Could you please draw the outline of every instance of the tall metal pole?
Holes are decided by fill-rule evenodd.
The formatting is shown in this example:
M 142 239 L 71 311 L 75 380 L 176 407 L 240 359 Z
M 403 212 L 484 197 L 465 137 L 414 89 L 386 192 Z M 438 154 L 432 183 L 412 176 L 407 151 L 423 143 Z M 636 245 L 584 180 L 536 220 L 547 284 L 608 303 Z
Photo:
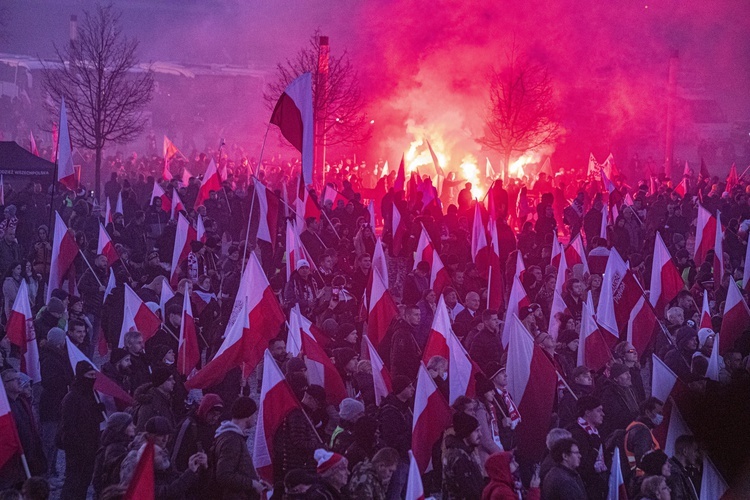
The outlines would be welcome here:
M 314 99 L 315 127 L 315 147 L 316 151 L 315 158 L 316 173 L 314 177 L 314 183 L 321 191 L 324 185 L 326 153 L 326 128 L 328 93 L 330 61 L 330 49 L 328 36 L 319 36 L 318 68 L 316 86 Z
M 676 102 L 676 85 L 678 69 L 678 51 L 674 50 L 671 55 L 669 63 L 667 112 L 666 123 L 665 158 L 664 167 L 664 174 L 669 177 L 674 159 L 675 114 Z

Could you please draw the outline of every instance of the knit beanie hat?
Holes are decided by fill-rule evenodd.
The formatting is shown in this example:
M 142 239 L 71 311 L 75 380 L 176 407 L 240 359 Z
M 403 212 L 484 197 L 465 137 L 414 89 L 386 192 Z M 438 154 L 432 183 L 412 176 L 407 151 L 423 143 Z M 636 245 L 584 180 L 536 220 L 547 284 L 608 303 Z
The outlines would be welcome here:
M 242 419 L 250 417 L 256 413 L 257 409 L 257 404 L 251 398 L 247 397 L 240 397 L 232 404 L 231 411 L 231 415 L 233 419 Z
M 661 475 L 662 468 L 669 458 L 662 450 L 653 450 L 644 454 L 640 461 L 639 468 L 644 471 L 648 475 Z
M 624 373 L 629 372 L 629 368 L 625 364 L 621 363 L 613 363 L 610 369 L 610 378 L 615 379 Z
M 80 379 L 84 377 L 85 374 L 93 370 L 95 370 L 93 366 L 87 361 L 80 361 L 76 364 L 75 371 L 75 375 L 76 379 Z
M 146 423 L 144 428 L 145 432 L 158 436 L 163 436 L 170 435 L 172 431 L 171 427 L 168 420 L 162 416 L 154 416 L 149 419 Z
M 107 428 L 117 433 L 122 433 L 133 421 L 132 416 L 125 412 L 116 412 L 111 414 L 107 420 Z
M 715 335 L 715 332 L 710 328 L 702 328 L 698 331 L 699 347 L 700 348 L 704 347 L 707 340 L 709 336 Z
M 577 415 L 581 418 L 585 413 L 586 411 L 590 411 L 602 406 L 601 401 L 596 397 L 588 395 L 584 395 L 579 398 L 576 403 L 576 407 Z
M 57 327 L 53 327 L 48 331 L 47 338 L 47 343 L 54 347 L 59 348 L 65 345 L 65 341 L 66 335 L 65 331 Z
M 156 366 L 153 370 L 151 374 L 151 382 L 154 387 L 159 387 L 173 375 L 172 370 L 165 366 Z
M 344 398 L 340 405 L 339 415 L 341 420 L 349 422 L 357 422 L 355 421 L 365 413 L 365 405 L 361 402 L 352 398 Z
M 124 358 L 129 355 L 128 351 L 122 348 L 114 348 L 110 356 L 110 362 L 114 365 L 120 362 Z
M 323 449 L 316 449 L 314 453 L 314 457 L 317 463 L 317 474 L 323 474 L 345 460 L 343 456 L 337 453 L 328 451 Z
M 453 427 L 455 432 L 455 436 L 459 439 L 463 439 L 469 436 L 472 432 L 478 428 L 479 424 L 478 420 L 474 417 L 464 412 L 456 412 L 453 416 Z
M 47 309 L 50 313 L 55 314 L 63 314 L 65 311 L 65 307 L 61 300 L 55 297 L 51 297 L 47 305 Z
M 698 337 L 697 331 L 693 328 L 689 326 L 682 326 L 676 333 L 676 343 L 678 348 L 682 348 L 687 341 L 694 337 Z
M 342 348 L 338 348 L 333 351 L 333 356 L 335 361 L 335 365 L 342 370 L 351 360 L 357 356 L 357 353 L 353 349 L 346 347 Z

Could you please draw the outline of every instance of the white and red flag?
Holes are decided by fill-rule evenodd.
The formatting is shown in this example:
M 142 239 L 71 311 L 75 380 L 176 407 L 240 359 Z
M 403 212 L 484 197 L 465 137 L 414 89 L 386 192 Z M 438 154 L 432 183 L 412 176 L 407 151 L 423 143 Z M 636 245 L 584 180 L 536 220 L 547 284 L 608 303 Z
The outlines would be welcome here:
M 436 172 L 436 175 L 440 176 L 445 177 L 445 173 L 440 165 L 439 160 L 436 154 L 430 144 L 429 141 L 426 141 Z
M 4 384 L 0 383 L 0 470 L 11 460 L 15 457 L 24 453 L 10 406 Z
M 161 199 L 161 210 L 167 213 L 172 213 L 171 207 L 172 201 L 158 182 L 154 182 L 151 199 L 149 201 L 149 205 L 153 205 L 153 199 L 157 198 Z
M 177 369 L 180 374 L 188 377 L 196 367 L 200 359 L 200 353 L 197 336 L 197 332 L 190 299 L 190 294 L 184 293 L 182 317 L 178 342 L 177 365 Z
M 681 198 L 685 197 L 688 191 L 687 179 L 683 178 L 680 183 L 675 186 L 674 188 L 674 192 L 680 196 Z
M 58 212 L 55 212 L 55 221 L 51 260 L 50 272 L 46 299 L 48 303 L 53 290 L 61 287 L 66 278 L 69 278 L 69 283 L 74 286 L 75 280 L 74 276 L 68 276 L 71 267 L 79 251 L 79 248 L 73 231 L 68 229 Z
M 402 248 L 404 235 L 407 233 L 406 221 L 402 220 L 401 212 L 397 208 L 395 202 L 392 205 L 392 216 L 391 220 L 392 224 L 392 256 L 398 256 Z
M 154 443 L 151 439 L 147 439 L 137 464 L 131 480 L 124 495 L 124 500 L 142 500 L 155 498 L 155 475 L 154 458 L 155 452 L 154 447 Z
M 277 336 L 285 320 L 284 314 L 255 253 L 251 253 L 243 274 L 227 327 L 223 342 L 213 359 L 189 380 L 185 384 L 190 388 L 205 388 L 220 382 L 230 369 L 242 366 L 244 373 L 250 373 L 260 361 L 269 340 Z
M 375 211 L 374 200 L 370 200 L 368 204 L 368 206 L 369 222 L 373 232 L 373 234 L 376 234 L 376 216 Z
M 594 317 L 594 309 L 590 290 L 585 301 L 582 306 L 582 318 L 579 336 L 579 344 L 577 356 L 577 362 L 578 366 L 585 366 L 595 372 L 597 372 L 604 367 L 611 358 L 610 348 L 607 341 L 611 339 L 611 344 L 617 343 L 617 337 L 613 337 L 607 333 L 609 339 L 605 339 L 604 335 L 599 328 Z
M 559 242 L 556 230 L 553 234 L 553 239 L 551 253 L 551 262 L 550 262 L 553 267 L 558 268 L 561 256 L 563 253 L 563 245 Z
M 715 245 L 716 231 L 716 218 L 711 215 L 709 211 L 699 204 L 698 207 L 695 242 L 694 260 L 697 266 L 700 266 L 705 260 L 709 250 Z
M 663 413 L 665 422 L 669 422 L 667 426 L 662 425 L 654 428 L 652 432 L 662 448 L 671 455 L 674 451 L 674 440 L 681 434 L 690 434 L 684 421 L 675 405 L 675 400 L 686 388 L 673 371 L 656 355 L 652 353 L 652 395 L 664 403 Z
M 321 199 L 321 205 L 325 205 L 326 202 L 330 201 L 333 209 L 337 208 L 338 204 L 338 201 L 342 201 L 346 206 L 348 199 L 336 189 L 333 183 L 329 182 L 325 186 L 322 193 Z
M 626 335 L 627 341 L 633 345 L 638 353 L 643 353 L 647 349 L 653 338 L 654 330 L 658 322 L 653 306 L 649 302 L 643 294 L 637 301 L 635 305 L 629 312 L 626 329 Z
M 278 126 L 282 134 L 301 154 L 302 171 L 305 185 L 313 185 L 314 139 L 314 129 L 312 83 L 311 73 L 307 72 L 299 76 L 288 85 L 277 101 L 269 122 Z
M 118 347 L 124 347 L 124 338 L 126 333 L 130 331 L 137 331 L 142 333 L 144 341 L 148 340 L 157 332 L 161 325 L 161 321 L 157 315 L 149 309 L 143 301 L 129 285 L 125 283 L 125 293 L 123 319 Z
M 476 393 L 475 383 L 477 374 L 481 373 L 479 366 L 472 360 L 462 344 L 450 327 L 448 322 L 447 338 L 448 350 L 449 354 L 448 358 L 449 386 L 449 403 L 453 404 L 459 396 L 475 397 Z M 447 309 L 443 317 L 448 318 Z
M 663 316 L 667 305 L 685 288 L 685 284 L 676 266 L 672 260 L 670 253 L 663 241 L 661 235 L 657 232 L 654 246 L 653 261 L 652 265 L 649 300 L 654 307 L 657 315 Z
M 384 338 L 388 328 L 393 319 L 398 315 L 398 308 L 379 270 L 373 265 L 371 275 L 372 283 L 368 303 L 367 333 L 370 340 L 377 348 Z
M 394 183 L 393 190 L 394 188 L 394 193 L 401 192 L 405 194 L 406 185 L 405 164 L 405 158 L 402 153 L 402 158 L 400 163 Z
M 202 215 L 197 214 L 196 225 L 196 239 L 204 244 L 207 240 L 207 236 Z
M 473 262 L 476 266 L 478 271 L 481 276 L 487 276 L 489 268 L 489 254 L 490 250 L 487 243 L 487 238 L 480 211 L 480 203 L 475 203 L 474 216 L 472 227 L 471 252 Z
M 372 258 L 372 268 L 379 271 L 384 285 L 387 289 L 389 287 L 389 283 L 387 261 L 383 247 L 381 238 L 379 236 L 376 240 L 375 249 Z
M 169 284 L 168 280 L 164 279 L 163 278 L 161 286 L 159 302 L 159 308 L 161 311 L 162 317 L 165 318 L 166 316 L 166 304 L 175 294 Z
M 440 295 L 444 287 L 450 283 L 450 277 L 447 269 L 445 268 L 439 255 L 430 239 L 428 234 L 423 226 L 420 236 L 414 261 L 414 270 L 420 261 L 425 261 L 429 263 L 431 271 L 430 278 L 430 285 L 436 294 Z
M 700 323 L 698 329 L 707 328 L 713 328 L 711 318 L 710 307 L 708 297 L 708 293 L 706 289 L 704 289 L 703 294 L 702 308 L 701 312 Z
M 514 314 L 508 317 L 509 329 L 508 355 L 507 360 L 508 390 L 513 400 L 518 403 L 518 412 L 522 419 L 516 430 L 518 438 L 518 450 L 520 455 L 533 461 L 539 461 L 546 451 L 545 432 L 539 430 L 549 428 L 549 419 L 552 412 L 557 386 L 558 375 L 553 365 L 539 346 L 535 344 L 531 336 L 517 316 Z
M 714 248 L 714 255 L 712 267 L 713 269 L 714 289 L 718 289 L 720 287 L 724 273 L 724 262 L 723 239 L 723 233 L 721 223 L 721 216 L 719 211 L 717 211 L 716 219 L 717 223 L 715 235 Z
M 106 256 L 108 266 L 112 266 L 120 258 L 117 251 L 104 226 L 100 222 L 99 227 L 99 232 L 97 248 L 97 255 L 102 255 Z
M 601 293 L 596 314 L 598 324 L 609 334 L 617 338 L 626 330 L 630 315 L 638 302 L 643 296 L 643 291 L 637 280 L 614 247 L 610 251 L 602 281 Z
M 191 243 L 197 240 L 197 232 L 183 215 L 179 214 L 178 219 L 173 250 L 170 277 L 170 282 L 172 286 L 176 286 L 178 282 L 178 271 L 182 263 L 187 259 L 191 249 Z
M 292 272 L 296 269 L 297 262 L 302 259 L 307 260 L 313 272 L 317 271 L 317 267 L 315 263 L 301 241 L 298 232 L 291 221 L 287 221 L 286 232 L 286 261 L 287 281 L 291 276 Z
M 120 403 L 120 406 L 125 407 L 129 406 L 133 404 L 133 398 L 114 381 L 102 373 L 93 362 L 78 349 L 72 342 L 69 337 L 66 337 L 66 342 L 68 357 L 71 367 L 74 373 L 78 362 L 85 361 L 89 363 L 96 371 L 96 376 L 94 386 L 94 390 L 103 395 L 111 398 Z
M 253 179 L 254 185 L 254 193 L 257 197 L 259 212 L 259 223 L 257 231 L 257 239 L 265 241 L 271 244 L 272 248 L 275 246 L 278 224 L 279 202 L 278 198 L 262 183 L 256 179 Z
M 565 250 L 565 255 L 568 268 L 572 269 L 577 264 L 582 264 L 584 273 L 589 273 L 589 269 L 583 244 L 581 233 L 578 233 Z
M 526 292 L 517 275 L 513 280 L 507 309 L 505 317 L 506 319 L 503 325 L 502 338 L 503 347 L 507 349 L 513 323 L 511 318 L 515 315 L 518 315 L 521 308 L 529 306 L 531 302 L 526 294 Z
M 600 232 L 599 237 L 603 239 L 607 239 L 608 214 L 608 209 L 606 205 L 604 205 L 601 210 L 601 217 Z
M 66 108 L 64 98 L 62 98 L 60 109 L 60 120 L 58 141 L 57 148 L 57 181 L 65 186 L 69 190 L 76 190 L 78 185 L 74 166 L 71 142 Z
M 703 457 L 703 463 L 701 485 L 699 499 L 722 499 L 729 488 L 727 483 L 708 455 L 704 452 Z
M 380 406 L 381 401 L 392 392 L 392 387 L 390 375 L 382 359 L 378 353 L 375 347 L 370 341 L 368 335 L 363 335 L 363 359 L 369 360 L 371 364 L 374 387 L 375 401 L 377 406 Z
M 450 321 L 445 304 L 444 296 L 440 295 L 438 302 L 436 307 L 432 325 L 424 351 L 422 360 L 426 363 L 434 356 L 441 356 L 447 360 L 449 356 L 448 334 L 450 330 Z
M 39 354 L 35 333 L 27 283 L 22 279 L 7 322 L 6 328 L 7 336 L 11 343 L 18 348 L 21 356 L 20 370 L 30 377 L 32 381 L 36 383 L 41 382 L 41 378 Z
M 550 309 L 550 318 L 548 330 L 549 335 L 553 337 L 556 341 L 558 338 L 561 326 L 561 316 L 567 312 L 569 312 L 568 307 L 556 285 L 556 289 L 554 290 L 553 297 Z
M 106 300 L 112 293 L 112 292 L 116 286 L 116 280 L 114 272 L 110 266 L 108 281 L 105 290 L 103 298 L 103 304 Z
M 176 189 L 175 188 L 172 195 L 173 199 L 171 205 L 170 215 L 170 219 L 175 219 L 180 212 L 185 210 L 185 206 L 180 197 Z M 197 216 L 200 217 L 200 214 Z
M 500 262 L 499 239 L 497 225 L 491 215 L 490 220 L 490 235 L 491 235 L 488 279 L 487 300 L 487 308 L 493 310 L 499 311 L 504 307 L 505 301 L 505 286 L 503 276 L 503 263 Z
M 290 311 L 289 326 L 289 337 L 294 337 L 296 342 L 299 342 L 300 352 L 304 357 L 307 370 L 308 383 L 323 387 L 326 394 L 326 400 L 337 406 L 347 397 L 346 387 L 342 378 L 333 362 L 316 339 L 312 332 L 313 324 L 300 313 L 299 306 L 295 305 Z
M 428 468 L 431 462 L 433 446 L 441 438 L 444 431 L 450 426 L 451 411 L 446 400 L 440 393 L 423 363 L 421 363 L 418 372 L 415 390 L 412 432 L 412 451 L 420 472 L 424 473 Z
M 221 181 L 215 162 L 212 158 L 205 172 L 197 195 L 194 204 L 195 209 L 204 204 L 210 197 L 210 192 L 214 191 L 218 192 L 222 188 Z
M 116 213 L 124 214 L 123 203 L 122 197 L 122 193 L 121 190 L 118 194 L 118 195 L 116 203 L 115 212 Z
M 620 452 L 618 447 L 616 445 L 612 458 L 612 463 L 610 469 L 610 474 L 608 484 L 608 491 L 607 500 L 628 500 L 628 495 L 622 472 Z
M 720 332 L 719 354 L 724 355 L 728 349 L 732 348 L 736 342 L 747 329 L 750 324 L 750 310 L 740 291 L 738 286 L 732 277 L 730 278 L 727 293 Z
M 163 150 L 164 164 L 163 168 L 162 177 L 165 180 L 171 180 L 173 176 L 170 171 L 169 166 L 172 159 L 179 154 L 181 154 L 178 149 L 169 138 L 165 135 L 163 139 Z
M 409 469 L 407 481 L 405 500 L 425 500 L 425 497 L 423 485 L 419 468 L 412 452 L 410 449 L 409 454 Z
M 109 197 L 105 197 L 105 225 L 111 223 L 113 223 L 113 214 L 111 209 L 111 205 Z
M 295 409 L 302 411 L 296 398 L 273 357 L 268 350 L 265 350 L 263 367 L 262 382 L 257 422 L 255 430 L 253 457 L 253 464 L 259 476 L 269 483 L 273 483 L 273 446 L 275 434 L 288 414 Z
M 718 346 L 720 345 L 720 333 L 715 335 L 714 343 L 709 358 L 706 374 L 706 378 L 719 382 L 720 380 L 720 374 L 721 366 Z

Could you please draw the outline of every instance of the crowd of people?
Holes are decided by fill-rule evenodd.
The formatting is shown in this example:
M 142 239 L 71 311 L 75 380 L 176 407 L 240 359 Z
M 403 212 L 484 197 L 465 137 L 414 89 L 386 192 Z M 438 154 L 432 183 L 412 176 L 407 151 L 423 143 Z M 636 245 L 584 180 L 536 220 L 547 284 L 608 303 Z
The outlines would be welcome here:
M 0 498 L 47 499 L 51 491 L 65 499 L 123 499 L 148 443 L 154 446 L 155 498 L 262 498 L 273 490 L 273 498 L 403 499 L 408 482 L 416 379 L 441 297 L 455 334 L 478 369 L 472 393 L 453 398 L 451 422 L 433 449 L 431 467 L 421 475 L 425 494 L 450 499 L 606 499 L 616 449 L 628 499 L 699 499 L 705 454 L 709 454 L 730 483 L 739 483 L 750 446 L 746 432 L 750 401 L 750 323 L 722 358 L 718 382 L 706 374 L 730 286 L 738 285 L 747 301 L 743 279 L 750 218 L 750 185 L 741 179 L 728 186 L 722 179 L 686 175 L 687 192 L 681 192 L 663 176 L 629 184 L 623 175 L 615 175 L 618 216 L 603 229 L 602 208 L 614 200 L 601 181 L 573 172 L 487 182 L 490 219 L 496 226 L 506 299 L 499 309 L 488 309 L 488 276 L 472 261 L 472 218 L 488 209 L 472 196 L 472 186 L 450 174 L 437 193 L 430 177 L 412 176 L 400 190 L 396 170 L 344 160 L 327 168 L 326 181 L 336 198 L 308 191 L 320 214 L 306 219 L 283 201 L 298 197 L 299 164 L 274 158 L 259 165 L 244 158 L 235 162 L 219 152 L 218 170 L 228 174 L 202 205 L 181 211 L 192 224 L 205 227 L 204 241 L 193 241 L 185 259 L 177 267 L 174 296 L 164 301 L 161 294 L 170 280 L 178 221 L 152 195 L 157 182 L 172 200 L 177 194 L 185 207 L 193 207 L 202 181 L 190 173 L 204 172 L 213 155 L 197 153 L 191 161 L 172 161 L 172 180 L 161 180 L 163 158 L 111 157 L 104 162 L 111 174 L 99 204 L 88 189 L 48 191 L 36 181 L 17 191 L 6 185 L 4 215 L 0 223 L 0 272 L 3 276 L 2 380 L 24 453 L 0 467 Z M 304 357 L 288 354 L 286 326 L 266 345 L 299 403 L 284 419 L 272 442 L 273 483 L 257 475 L 247 440 L 256 424 L 262 368 L 233 367 L 221 383 L 202 391 L 188 390 L 175 362 L 186 294 L 192 305 L 201 354 L 198 370 L 212 359 L 221 345 L 241 283 L 243 263 L 255 252 L 285 313 L 295 307 L 320 330 L 323 346 L 345 386 L 347 397 L 335 405 L 322 387 L 310 382 Z M 578 363 L 583 304 L 589 294 L 598 305 L 608 253 L 615 248 L 644 289 L 649 288 L 656 232 L 664 238 L 685 287 L 661 312 L 647 348 L 639 352 L 625 335 L 609 347 L 611 359 L 600 370 Z M 557 371 L 560 381 L 548 425 L 534 431 L 547 436 L 544 456 L 517 456 L 518 426 L 524 419 L 508 388 L 507 345 L 501 337 L 514 276 L 519 276 L 530 304 L 517 312 L 520 320 Z M 385 247 L 389 289 L 399 308 L 377 349 L 390 376 L 390 395 L 376 398 L 372 359 L 360 359 L 368 326 L 366 304 L 377 245 Z M 676 436 L 667 455 L 662 439 L 667 404 L 651 394 L 652 354 L 663 360 L 685 386 L 681 409 L 693 433 Z M 22 367 L 20 350 L 8 340 L 6 327 L 22 282 L 26 283 L 41 367 L 41 382 L 35 384 Z M 713 249 L 702 262 L 694 262 L 692 246 L 699 204 L 725 222 L 722 282 L 714 283 Z M 57 210 L 81 249 L 64 288 L 47 289 L 53 252 L 50 209 Z M 147 340 L 135 329 L 121 336 L 127 283 L 163 323 Z M 260 209 L 253 203 L 260 181 L 280 200 L 275 245 L 257 239 Z M 573 241 L 580 233 L 589 262 L 587 273 L 580 264 L 570 267 L 561 284 L 553 261 L 554 243 Z M 423 227 L 448 271 L 449 281 L 439 290 L 431 279 L 431 263 L 414 257 Z M 93 389 L 100 372 L 133 398 L 129 405 L 105 405 Z M 436 355 L 424 363 L 442 398 L 449 399 L 450 360 Z M 284 237 L 287 219 L 293 221 L 307 255 L 290 263 Z M 112 266 L 97 250 L 100 224 L 104 226 L 120 257 Z M 699 328 L 704 289 L 709 297 L 712 328 Z M 551 318 L 556 291 L 561 289 L 566 311 Z M 394 234 L 394 206 L 407 231 Z M 71 364 L 71 344 L 89 359 Z M 112 220 L 105 220 L 105 199 L 113 210 Z M 117 286 L 106 289 L 111 272 Z M 712 419 L 725 419 L 718 429 Z

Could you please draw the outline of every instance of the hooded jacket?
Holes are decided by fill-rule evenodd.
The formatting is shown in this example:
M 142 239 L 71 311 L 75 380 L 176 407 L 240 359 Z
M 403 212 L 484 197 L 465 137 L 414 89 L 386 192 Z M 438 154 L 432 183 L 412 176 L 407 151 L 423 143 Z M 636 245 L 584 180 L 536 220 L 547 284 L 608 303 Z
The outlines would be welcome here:
M 128 449 L 131 439 L 123 432 L 117 432 L 108 428 L 103 431 L 101 438 L 101 446 L 97 452 L 92 483 L 97 496 L 108 486 L 119 483 L 120 473 L 120 467 L 124 459 L 128 453 Z
M 214 445 L 212 449 L 213 476 L 219 491 L 217 498 L 226 499 L 255 499 L 259 497 L 253 487 L 253 481 L 258 479 L 247 446 L 247 438 L 243 430 L 237 425 L 230 421 L 223 421 L 216 431 Z

